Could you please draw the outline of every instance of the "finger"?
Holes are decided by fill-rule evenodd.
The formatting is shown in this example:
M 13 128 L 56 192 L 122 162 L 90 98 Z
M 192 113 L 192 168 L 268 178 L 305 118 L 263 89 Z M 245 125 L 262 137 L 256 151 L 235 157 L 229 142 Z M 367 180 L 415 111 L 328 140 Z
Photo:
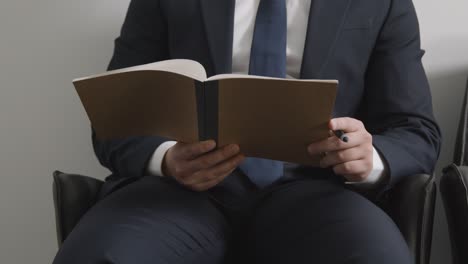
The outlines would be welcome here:
M 232 144 L 233 145 L 228 145 L 211 153 L 201 156 L 189 162 L 189 169 L 195 172 L 201 170 L 210 168 L 221 162 L 226 160 L 238 154 L 240 150 L 238 145 Z
M 202 170 L 197 172 L 191 177 L 185 180 L 184 184 L 192 186 L 211 181 L 215 180 L 216 178 L 223 177 L 231 171 L 235 169 L 243 161 L 244 157 L 241 153 L 235 156 L 225 161 L 224 161 L 217 165 L 208 169 Z
M 182 145 L 178 151 L 177 150 L 178 155 L 176 154 L 178 158 L 186 160 L 190 160 L 194 159 L 199 156 L 212 150 L 216 147 L 216 142 L 213 140 L 209 140 L 205 141 L 193 143 L 190 143 Z
M 355 147 L 356 148 L 352 148 L 339 151 L 329 152 L 321 159 L 320 164 L 321 168 L 326 168 L 332 166 L 336 166 L 336 165 L 356 160 L 360 160 L 365 158 L 368 152 L 365 148 Z
M 357 175 L 364 174 L 370 171 L 372 165 L 372 161 L 364 160 L 356 160 L 348 162 L 340 164 L 339 164 L 333 167 L 333 171 L 338 175 L 349 175 L 347 176 L 353 175 Z
M 241 154 L 239 154 L 219 164 L 214 167 L 209 169 L 210 174 L 212 174 L 218 177 L 230 172 L 241 164 L 245 157 Z
M 344 175 L 347 181 L 352 182 L 361 182 L 367 179 L 369 173 L 362 173 L 360 174 Z
M 359 120 L 352 118 L 346 117 L 342 117 L 344 118 L 337 118 L 330 120 L 329 127 L 330 129 L 334 131 L 338 130 L 342 130 L 348 133 L 351 132 L 355 132 L 360 130 L 365 129 L 363 123 Z
M 190 186 L 189 188 L 195 191 L 205 191 L 214 187 L 220 183 L 235 170 L 235 168 L 220 177 L 217 177 L 209 181 L 207 181 Z
M 323 140 L 313 143 L 308 146 L 308 150 L 309 154 L 314 155 L 321 154 L 319 153 L 338 151 L 356 147 L 362 144 L 367 140 L 366 136 L 362 133 L 358 132 L 354 132 L 350 133 L 347 133 L 349 140 L 348 142 L 344 142 L 335 136 L 329 137 Z

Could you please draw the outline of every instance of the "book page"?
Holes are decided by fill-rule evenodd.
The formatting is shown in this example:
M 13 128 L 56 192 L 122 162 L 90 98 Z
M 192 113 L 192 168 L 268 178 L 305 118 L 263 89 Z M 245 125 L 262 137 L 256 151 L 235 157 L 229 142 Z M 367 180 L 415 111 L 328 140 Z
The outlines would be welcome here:
M 73 82 L 78 82 L 83 80 L 106 76 L 116 74 L 128 72 L 143 71 L 161 71 L 170 72 L 182 75 L 197 80 L 201 82 L 205 81 L 207 77 L 204 67 L 199 63 L 195 61 L 191 60 L 181 59 L 174 59 L 147 64 L 131 67 L 115 70 L 100 74 L 90 76 L 73 80 Z
M 312 82 L 310 81 L 325 83 L 332 83 L 336 84 L 339 82 L 336 80 L 324 80 L 316 79 L 312 80 L 308 79 L 291 79 L 281 78 L 269 77 L 253 75 L 243 74 L 221 74 L 219 75 L 212 76 L 209 78 L 205 80 L 208 81 L 213 81 L 231 79 L 252 79 L 273 80 L 283 80 L 288 81 L 292 80 L 300 82 Z

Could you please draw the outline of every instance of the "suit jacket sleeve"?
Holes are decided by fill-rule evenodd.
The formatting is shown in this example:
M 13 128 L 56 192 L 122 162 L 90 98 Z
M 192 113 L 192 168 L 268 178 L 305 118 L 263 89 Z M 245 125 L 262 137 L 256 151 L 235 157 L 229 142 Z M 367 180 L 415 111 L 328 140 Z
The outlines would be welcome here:
M 108 69 L 111 70 L 164 60 L 168 58 L 167 35 L 167 29 L 165 21 L 161 13 L 159 0 L 132 0 L 130 4 L 126 18 L 122 28 L 120 36 L 116 39 L 114 53 Z M 143 176 L 150 158 L 158 146 L 169 139 L 158 137 L 135 137 L 119 140 L 111 140 L 101 141 L 97 139 L 93 130 L 92 139 L 95 153 L 101 164 L 111 170 L 115 177 L 138 177 Z
M 428 82 L 421 60 L 424 52 L 420 47 L 420 37 L 418 21 L 414 7 L 411 0 L 393 0 L 385 22 L 381 29 L 371 57 L 366 75 L 366 90 L 362 112 L 364 122 L 367 128 L 373 135 L 373 142 L 375 147 L 383 156 L 388 165 L 389 181 L 388 187 L 393 185 L 403 177 L 421 173 L 432 174 L 440 150 L 441 136 L 439 128 L 434 119 L 432 105 L 432 100 Z

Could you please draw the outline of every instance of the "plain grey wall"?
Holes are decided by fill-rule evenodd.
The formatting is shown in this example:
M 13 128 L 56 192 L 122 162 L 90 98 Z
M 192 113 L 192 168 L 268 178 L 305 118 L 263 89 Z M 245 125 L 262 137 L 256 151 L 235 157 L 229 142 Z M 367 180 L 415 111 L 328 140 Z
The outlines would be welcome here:
M 68 0 L 57 1 L 7 0 L 0 5 L 0 211 L 0 263 L 50 263 L 57 249 L 51 189 L 51 172 L 56 169 L 85 174 L 101 178 L 108 172 L 98 165 L 91 148 L 88 121 L 71 84 L 73 78 L 103 71 L 107 65 L 113 46 L 113 40 L 118 34 L 129 0 L 72 1 Z M 438 169 L 450 161 L 465 79 L 468 72 L 468 37 L 467 20 L 464 13 L 468 8 L 467 0 L 450 0 L 442 2 L 434 0 L 415 0 L 421 23 L 423 38 L 423 45 L 427 52 L 424 62 L 428 71 L 432 87 L 436 115 L 443 129 L 445 140 Z M 433 263 L 442 264 L 448 263 L 448 242 L 444 217 L 439 202 L 434 238 Z
M 440 177 L 442 167 L 447 165 L 451 162 L 462 102 L 466 81 L 468 77 L 468 19 L 466 15 L 468 8 L 468 0 L 448 0 L 444 1 L 432 0 L 414 0 L 419 17 L 422 36 L 422 45 L 427 53 L 423 60 L 430 80 L 436 117 L 442 129 L 444 140 L 436 174 Z M 435 220 L 435 225 L 433 238 L 432 263 L 442 264 L 449 263 L 450 257 L 449 243 L 445 215 L 439 194 L 436 206 L 437 210 Z
M 73 78 L 105 70 L 112 52 L 113 40 L 116 36 L 122 23 L 129 0 L 102 0 L 98 1 L 84 0 L 73 1 L 69 0 L 7 0 L 0 3 L 0 197 L 0 263 L 50 263 L 57 249 L 55 234 L 55 224 L 51 188 L 52 179 L 50 174 L 56 169 L 101 177 L 108 173 L 98 165 L 91 148 L 88 121 L 71 84 Z

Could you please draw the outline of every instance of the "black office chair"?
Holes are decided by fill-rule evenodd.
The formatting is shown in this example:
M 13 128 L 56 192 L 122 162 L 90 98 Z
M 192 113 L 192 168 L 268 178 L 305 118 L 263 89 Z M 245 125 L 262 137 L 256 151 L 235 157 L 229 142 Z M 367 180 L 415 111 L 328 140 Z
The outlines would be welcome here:
M 393 219 L 400 229 L 413 255 L 416 264 L 429 264 L 432 236 L 433 221 L 436 192 L 436 188 L 433 177 L 426 175 L 415 175 L 407 178 L 396 186 L 386 197 L 384 204 L 380 205 Z M 57 171 L 54 174 L 53 188 L 56 218 L 57 237 L 59 246 L 61 245 L 80 219 L 86 212 L 90 208 L 96 203 L 98 193 L 101 187 L 103 182 L 99 180 L 85 176 L 68 174 Z
M 454 159 L 452 164 L 444 168 L 440 183 L 441 192 L 446 213 L 449 230 L 452 252 L 453 263 L 457 264 L 468 263 L 468 152 L 468 147 L 467 143 L 468 137 L 468 82 L 467 84 L 465 97 L 460 120 L 457 139 L 455 147 Z

